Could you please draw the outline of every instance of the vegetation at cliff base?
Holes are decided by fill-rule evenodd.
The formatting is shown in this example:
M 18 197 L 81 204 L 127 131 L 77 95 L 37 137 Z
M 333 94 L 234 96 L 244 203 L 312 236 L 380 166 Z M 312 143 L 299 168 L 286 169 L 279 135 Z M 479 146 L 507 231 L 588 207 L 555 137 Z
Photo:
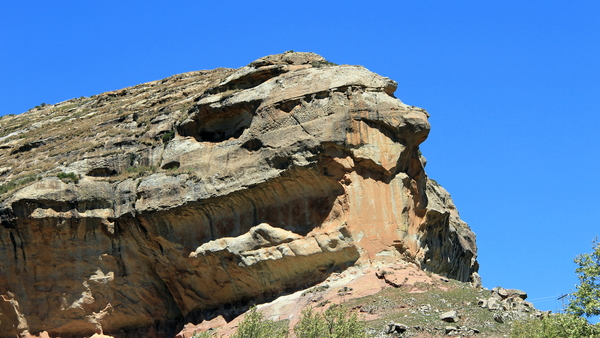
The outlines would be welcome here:
M 274 338 L 287 337 L 287 326 L 283 326 L 271 320 L 266 320 L 263 318 L 263 314 L 257 311 L 256 307 L 252 307 L 246 314 L 243 321 L 240 324 L 237 331 L 231 338 Z
M 569 305 L 567 309 L 568 312 L 578 316 L 584 315 L 588 317 L 600 315 L 600 244 L 597 237 L 593 242 L 592 247 L 594 251 L 590 254 L 584 254 L 580 255 L 575 258 L 575 263 L 579 266 L 576 270 L 579 279 L 579 283 L 576 287 L 576 291 L 572 293 Z
M 332 305 L 323 313 L 314 312 L 312 308 L 303 311 L 302 316 L 299 322 L 294 328 L 294 332 L 297 338 L 366 338 L 366 327 L 364 322 L 358 319 L 357 315 L 353 312 L 350 316 L 340 305 Z
M 600 315 L 600 244 L 597 237 L 593 242 L 592 247 L 594 251 L 590 254 L 583 254 L 576 257 L 574 261 L 579 266 L 576 270 L 580 282 L 576 287 L 576 291 L 570 294 L 570 302 L 566 310 L 567 313 L 552 314 L 541 319 L 542 320 L 533 318 L 528 320 L 515 322 L 512 327 L 511 333 L 511 337 L 516 338 L 577 338 L 584 337 L 593 338 L 600 337 L 600 323 L 594 325 L 589 323 L 586 319 L 580 316 L 592 317 Z
M 515 338 L 593 338 L 600 337 L 600 325 L 592 325 L 584 318 L 571 314 L 552 314 L 541 319 L 534 318 L 522 321 L 517 321 L 513 323 L 510 337 Z
M 337 305 L 333 305 L 322 313 L 318 313 L 312 309 L 308 309 L 302 312 L 302 316 L 293 331 L 297 338 L 367 338 L 365 322 L 359 320 L 357 314 L 350 314 L 341 306 Z M 256 307 L 252 307 L 245 315 L 244 319 L 240 323 L 237 331 L 230 338 L 281 338 L 289 336 L 288 321 L 275 322 L 271 320 L 266 320 L 261 313 L 257 311 Z M 201 338 L 220 337 L 217 333 L 207 331 L 195 334 L 193 338 Z

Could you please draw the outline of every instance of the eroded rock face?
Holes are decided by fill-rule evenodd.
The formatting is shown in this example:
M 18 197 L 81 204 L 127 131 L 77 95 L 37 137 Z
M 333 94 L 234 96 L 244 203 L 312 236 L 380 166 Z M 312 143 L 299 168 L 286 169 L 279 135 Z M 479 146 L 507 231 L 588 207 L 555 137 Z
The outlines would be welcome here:
M 51 336 L 80 337 L 102 332 L 117 337 L 172 337 L 187 320 L 197 321 L 218 315 L 230 317 L 250 301 L 258 302 L 313 285 L 348 266 L 405 260 L 450 278 L 478 283 L 475 236 L 460 218 L 448 193 L 425 175 L 419 147 L 430 131 L 425 110 L 408 106 L 393 96 L 397 83 L 358 66 L 332 66 L 314 53 L 287 53 L 265 57 L 237 70 L 222 69 L 190 73 L 93 97 L 77 99 L 0 120 L 4 129 L 0 137 L 0 157 L 5 163 L 1 178 L 18 186 L 4 195 L 0 210 L 0 311 L 0 337 L 11 337 L 25 330 L 35 333 L 45 329 Z M 15 129 L 21 118 L 29 121 L 25 128 Z M 42 128 L 53 136 L 40 139 Z

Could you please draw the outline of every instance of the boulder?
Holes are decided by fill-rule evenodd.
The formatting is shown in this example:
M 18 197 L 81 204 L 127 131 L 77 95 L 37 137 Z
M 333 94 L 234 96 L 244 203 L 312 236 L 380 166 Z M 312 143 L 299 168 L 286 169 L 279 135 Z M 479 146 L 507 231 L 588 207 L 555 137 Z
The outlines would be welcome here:
M 490 297 L 487 301 L 487 308 L 490 310 L 497 310 L 503 308 L 503 306 L 502 302 L 497 299 L 499 298 L 494 297 Z
M 508 297 L 517 297 L 523 300 L 527 299 L 527 293 L 521 290 L 515 289 L 507 289 L 506 291 L 508 295 Z
M 408 326 L 401 324 L 397 324 L 393 322 L 392 322 L 388 324 L 387 334 L 392 334 L 394 333 L 401 334 L 407 331 L 409 328 Z
M 457 322 L 459 318 L 458 314 L 456 310 L 450 310 L 452 311 L 448 311 L 441 314 L 440 317 L 441 320 L 447 322 Z
M 495 313 L 493 317 L 495 321 L 499 323 L 503 323 L 505 322 L 504 318 L 501 314 Z

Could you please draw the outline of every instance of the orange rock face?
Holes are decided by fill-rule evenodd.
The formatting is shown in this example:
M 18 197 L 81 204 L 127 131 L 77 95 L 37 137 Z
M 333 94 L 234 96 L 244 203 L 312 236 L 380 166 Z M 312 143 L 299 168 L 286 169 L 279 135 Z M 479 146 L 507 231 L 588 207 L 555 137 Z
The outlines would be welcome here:
M 323 58 L 313 53 L 288 53 L 261 58 L 244 68 L 190 73 L 98 96 L 87 100 L 77 99 L 23 114 L 33 127 L 0 137 L 0 150 L 7 166 L 2 168 L 7 182 L 42 160 L 53 163 L 38 170 L 37 179 L 4 194 L 0 210 L 0 338 L 11 337 L 26 331 L 33 335 L 46 330 L 50 336 L 80 337 L 104 334 L 119 337 L 173 337 L 187 321 L 200 322 L 220 315 L 231 320 L 250 302 L 270 301 L 282 294 L 310 287 L 349 267 L 404 261 L 450 278 L 478 283 L 475 236 L 460 218 L 448 193 L 426 176 L 419 147 L 430 131 L 425 110 L 408 106 L 393 96 L 397 83 L 357 66 L 328 66 Z M 37 124 L 57 135 L 38 141 Z M 73 128 L 53 128 L 56 121 L 71 121 Z M 17 121 L 1 119 L 5 125 Z

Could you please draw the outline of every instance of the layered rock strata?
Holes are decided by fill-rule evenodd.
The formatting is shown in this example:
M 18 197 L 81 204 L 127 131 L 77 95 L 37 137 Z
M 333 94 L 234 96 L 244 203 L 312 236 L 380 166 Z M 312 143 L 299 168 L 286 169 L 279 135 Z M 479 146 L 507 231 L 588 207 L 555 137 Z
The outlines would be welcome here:
M 51 336 L 82 337 L 102 332 L 117 337 L 172 337 L 188 319 L 197 322 L 216 315 L 233 316 L 251 301 L 258 302 L 319 283 L 335 272 L 350 266 L 404 260 L 453 279 L 478 283 L 475 236 L 460 218 L 448 193 L 426 176 L 419 146 L 429 135 L 428 115 L 424 109 L 408 106 L 393 96 L 398 84 L 359 66 L 333 65 L 314 53 L 286 53 L 262 58 L 243 68 L 195 72 L 92 97 L 76 99 L 0 118 L 0 170 L 2 201 L 0 208 L 0 338 L 12 337 L 25 331 L 35 333 L 46 329 Z

